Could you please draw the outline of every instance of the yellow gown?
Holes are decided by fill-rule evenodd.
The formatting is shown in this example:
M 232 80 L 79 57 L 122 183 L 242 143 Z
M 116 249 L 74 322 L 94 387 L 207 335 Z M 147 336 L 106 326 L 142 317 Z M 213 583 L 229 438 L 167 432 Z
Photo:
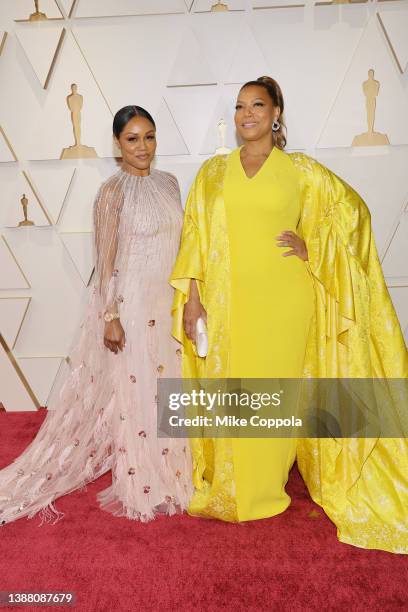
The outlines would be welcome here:
M 313 310 L 314 291 L 311 279 L 304 263 L 297 257 L 283 257 L 284 248 L 277 246 L 276 237 L 284 230 L 296 231 L 300 216 L 300 187 L 298 174 L 288 156 L 275 147 L 254 177 L 248 178 L 241 164 L 239 148 L 228 157 L 224 188 L 224 196 L 228 235 L 231 277 L 230 336 L 230 378 L 296 378 L 302 376 L 307 335 Z M 273 516 L 285 510 L 291 501 L 284 488 L 296 454 L 296 440 L 292 438 L 232 438 L 238 521 L 249 520 Z M 189 509 L 191 513 L 200 513 L 200 506 L 193 501 Z
M 246 376 L 296 376 L 301 369 L 304 377 L 408 378 L 408 356 L 401 330 L 384 281 L 371 229 L 369 211 L 357 193 L 342 180 L 312 158 L 299 153 L 287 154 L 274 149 L 255 179 L 246 179 L 240 172 L 238 150 L 227 156 L 215 156 L 203 164 L 192 186 L 186 206 L 180 249 L 170 280 L 176 291 L 173 304 L 173 334 L 183 346 L 183 377 L 225 378 L 244 371 Z M 408 553 L 408 442 L 402 438 L 312 439 L 297 440 L 297 463 L 311 495 L 336 525 L 339 540 L 356 546 Z M 282 512 L 289 501 L 283 489 L 293 457 L 289 439 L 280 448 L 276 440 L 192 439 L 194 493 L 189 513 L 233 522 Z M 196 279 L 200 297 L 208 318 L 209 352 L 205 359 L 198 358 L 193 343 L 186 337 L 183 326 L 183 308 L 188 298 L 191 279 Z M 296 229 L 306 242 L 309 258 L 307 265 L 295 257 L 283 258 L 274 238 L 282 229 L 294 229 L 299 218 Z M 291 336 L 292 355 L 284 343 L 281 360 L 271 353 L 270 370 L 264 352 L 267 345 L 275 345 L 274 338 L 265 334 L 265 325 L 270 326 L 266 333 L 281 339 L 285 332 Z M 299 308 L 282 303 L 297 295 L 294 285 L 278 291 L 264 277 L 270 274 L 284 283 L 291 277 L 302 289 L 297 296 Z M 289 323 L 276 327 L 272 319 L 284 316 L 284 305 L 288 310 L 290 323 L 297 328 L 293 335 Z M 271 211 L 286 203 L 283 225 L 276 225 Z M 272 309 L 273 317 L 258 314 L 261 294 L 266 309 Z M 279 469 L 275 479 L 269 466 L 278 460 Z M 244 329 L 236 325 L 240 317 L 251 324 Z M 265 258 L 270 227 L 270 257 Z M 268 176 L 270 200 L 263 189 Z M 250 476 L 245 467 L 247 458 L 251 461 Z M 311 284 L 313 288 L 312 314 L 310 292 Z M 257 191 L 257 198 L 247 195 Z

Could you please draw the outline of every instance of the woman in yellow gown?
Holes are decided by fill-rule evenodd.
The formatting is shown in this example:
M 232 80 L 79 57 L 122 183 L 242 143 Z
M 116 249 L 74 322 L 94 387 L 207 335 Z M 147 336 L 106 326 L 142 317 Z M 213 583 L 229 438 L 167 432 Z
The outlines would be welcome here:
M 204 163 L 195 180 L 187 202 L 180 249 L 170 281 L 176 290 L 173 307 L 175 337 L 183 344 L 183 375 L 187 377 L 225 378 L 368 377 L 408 377 L 408 357 L 399 324 L 385 286 L 370 227 L 370 215 L 364 203 L 350 186 L 305 154 L 284 154 L 285 139 L 282 129 L 283 97 L 277 82 L 264 76 L 243 86 L 238 97 L 235 122 L 244 145 L 227 156 L 217 156 Z M 273 516 L 283 511 L 291 502 L 284 488 L 296 454 L 299 468 L 312 496 L 337 525 L 339 540 L 358 546 L 408 553 L 408 444 L 405 439 L 347 439 L 205 438 L 192 440 L 195 493 L 189 507 L 189 514 L 236 522 Z M 195 322 L 200 315 L 207 318 L 209 349 L 206 359 L 197 357 L 194 341 Z M 292 247 L 284 252 L 278 247 Z

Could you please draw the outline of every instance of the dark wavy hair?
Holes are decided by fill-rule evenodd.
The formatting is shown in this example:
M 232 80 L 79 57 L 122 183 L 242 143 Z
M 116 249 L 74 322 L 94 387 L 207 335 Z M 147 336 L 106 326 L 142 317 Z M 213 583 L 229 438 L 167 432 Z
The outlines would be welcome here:
M 145 118 L 152 123 L 153 127 L 156 128 L 153 118 L 148 111 L 143 108 L 139 106 L 134 105 L 130 105 L 122 108 L 115 114 L 113 122 L 113 132 L 117 139 L 118 138 L 126 125 L 133 117 L 138 116 Z

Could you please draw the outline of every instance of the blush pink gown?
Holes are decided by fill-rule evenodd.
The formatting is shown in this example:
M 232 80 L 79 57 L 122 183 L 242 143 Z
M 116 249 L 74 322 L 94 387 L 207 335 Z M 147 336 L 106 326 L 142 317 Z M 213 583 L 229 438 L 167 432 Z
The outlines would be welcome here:
M 96 270 L 86 313 L 62 372 L 56 383 L 48 406 L 49 412 L 35 439 L 14 462 L 0 471 L 0 523 L 4 525 L 24 516 L 32 517 L 41 510 L 42 522 L 57 522 L 63 515 L 54 504 L 57 498 L 83 486 L 112 469 L 112 484 L 97 495 L 101 507 L 114 515 L 148 522 L 158 513 L 172 514 L 186 509 L 192 493 L 189 440 L 157 438 L 157 377 L 181 378 L 181 348 L 171 335 L 171 309 L 173 290 L 168 281 L 178 251 L 183 215 L 178 184 L 174 176 L 158 170 L 145 177 L 136 176 L 121 169 L 102 184 L 96 197 L 94 211 Z M 115 355 L 104 346 L 104 311 L 118 311 L 127 338 L 124 350 Z

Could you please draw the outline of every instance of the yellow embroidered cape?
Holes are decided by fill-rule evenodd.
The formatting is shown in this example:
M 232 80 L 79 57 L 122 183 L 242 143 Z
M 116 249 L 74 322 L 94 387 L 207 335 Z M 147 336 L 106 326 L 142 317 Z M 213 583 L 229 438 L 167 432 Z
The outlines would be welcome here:
M 289 156 L 299 171 L 301 186 L 301 216 L 298 231 L 306 242 L 309 258 L 308 267 L 315 289 L 315 312 L 305 358 L 304 375 L 308 377 L 403 378 L 408 377 L 408 355 L 399 324 L 385 284 L 371 229 L 370 213 L 359 195 L 346 183 L 315 160 L 303 154 L 295 153 Z M 298 466 L 314 501 L 321 506 L 337 527 L 339 540 L 361 547 L 408 553 L 408 442 L 404 439 L 313 439 L 299 439 L 297 453 Z M 228 237 L 223 197 L 223 185 L 227 156 L 215 156 L 203 164 L 194 182 L 187 201 L 180 249 L 170 280 L 175 292 L 173 307 L 173 334 L 183 345 L 183 377 L 228 378 L 230 281 Z M 234 498 L 233 463 L 230 440 L 217 438 L 217 462 L 225 463 L 225 469 L 215 473 L 207 451 L 209 440 L 192 439 L 194 484 L 198 492 L 206 486 L 202 476 L 210 476 L 212 483 L 208 515 L 230 521 L 237 520 Z M 210 351 L 205 360 L 197 357 L 193 343 L 186 338 L 183 327 L 183 307 L 188 298 L 190 282 L 193 278 L 197 280 L 201 301 L 207 312 Z

